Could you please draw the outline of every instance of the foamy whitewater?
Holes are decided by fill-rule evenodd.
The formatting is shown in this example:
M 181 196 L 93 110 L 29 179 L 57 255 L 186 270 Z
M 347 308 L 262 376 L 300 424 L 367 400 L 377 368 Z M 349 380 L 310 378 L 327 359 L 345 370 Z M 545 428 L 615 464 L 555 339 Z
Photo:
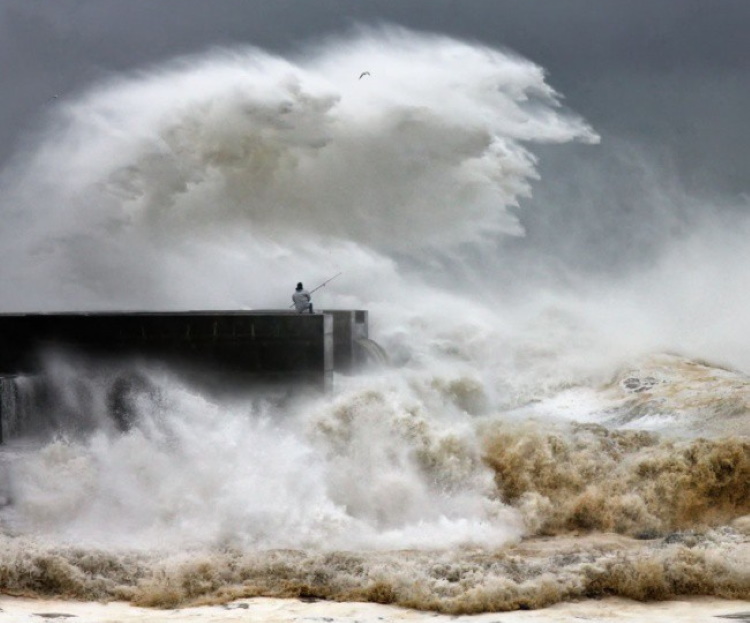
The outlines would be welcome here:
M 95 361 L 74 353 L 49 354 L 45 373 L 56 399 L 50 412 L 32 413 L 22 434 L 0 449 L 0 591 L 11 595 L 128 601 L 141 606 L 169 607 L 217 603 L 256 596 L 379 602 L 454 614 L 535 608 L 584 597 L 620 596 L 650 601 L 691 594 L 750 600 L 750 335 L 747 219 L 714 220 L 711 205 L 675 239 L 666 235 L 651 267 L 620 262 L 612 274 L 575 274 L 554 259 L 514 254 L 508 237 L 524 238 L 522 211 L 537 177 L 535 145 L 599 141 L 594 129 L 562 106 L 540 67 L 513 54 L 437 36 L 386 28 L 326 42 L 286 59 L 251 48 L 216 50 L 110 80 L 58 106 L 1 177 L 0 297 L 4 311 L 139 309 L 286 309 L 297 280 L 312 286 L 341 271 L 343 276 L 314 295 L 317 308 L 369 309 L 371 336 L 388 352 L 391 364 L 336 378 L 332 396 L 214 395 L 159 365 Z M 132 397 L 137 423 L 123 433 L 108 415 L 106 393 L 125 371 L 143 380 Z

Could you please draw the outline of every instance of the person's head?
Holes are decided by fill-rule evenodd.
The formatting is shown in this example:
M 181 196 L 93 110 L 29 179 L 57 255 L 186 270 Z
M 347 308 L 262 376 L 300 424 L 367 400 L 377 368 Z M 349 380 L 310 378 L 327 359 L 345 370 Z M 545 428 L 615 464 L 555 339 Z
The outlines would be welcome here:
M 302 282 L 298 282 L 297 287 L 296 285 L 296 290 L 301 290 L 303 289 L 303 285 Z

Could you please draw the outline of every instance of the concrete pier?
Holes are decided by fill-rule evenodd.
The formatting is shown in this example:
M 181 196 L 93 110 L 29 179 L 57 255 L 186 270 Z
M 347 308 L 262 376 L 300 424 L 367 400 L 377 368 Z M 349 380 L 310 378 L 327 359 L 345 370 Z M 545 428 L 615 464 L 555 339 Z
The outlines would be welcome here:
M 8 424 L 14 401 L 14 375 L 42 375 L 45 353 L 61 350 L 116 363 L 128 360 L 166 363 L 179 372 L 189 373 L 194 379 L 242 388 L 266 385 L 313 388 L 322 392 L 331 389 L 334 371 L 350 374 L 361 365 L 367 353 L 368 339 L 368 313 L 363 310 L 334 310 L 311 314 L 272 310 L 265 311 L 107 312 L 0 314 L 0 444 L 3 437 L 3 419 Z
M 350 371 L 355 362 L 354 340 L 367 335 L 366 312 L 339 310 L 316 314 L 301 314 L 283 311 L 108 312 L 31 314 L 0 314 L 0 375 L 36 372 L 40 366 L 39 357 L 45 349 L 64 348 L 107 357 L 138 356 L 186 365 L 194 364 L 221 373 L 230 373 L 249 378 L 279 379 L 289 383 L 304 382 L 324 389 L 329 387 L 334 368 Z

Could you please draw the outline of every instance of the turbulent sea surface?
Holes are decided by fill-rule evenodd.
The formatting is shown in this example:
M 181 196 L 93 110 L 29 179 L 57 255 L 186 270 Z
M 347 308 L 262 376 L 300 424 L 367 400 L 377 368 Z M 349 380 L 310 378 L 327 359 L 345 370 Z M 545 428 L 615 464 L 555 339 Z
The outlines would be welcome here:
M 312 286 L 342 270 L 342 277 L 315 296 L 318 307 L 369 309 L 371 336 L 388 352 L 391 364 L 336 378 L 334 393 L 324 396 L 212 395 L 159 365 L 136 366 L 148 389 L 134 395 L 135 425 L 123 433 L 107 415 L 106 394 L 132 362 L 93 362 L 74 353 L 49 355 L 45 375 L 55 390 L 56 404 L 0 449 L 0 591 L 10 595 L 122 601 L 161 608 L 220 603 L 253 596 L 378 602 L 452 614 L 539 608 L 586 597 L 622 596 L 647 601 L 694 595 L 750 600 L 750 334 L 745 293 L 750 291 L 745 220 L 711 219 L 712 208 L 649 251 L 654 262 L 609 261 L 607 271 L 585 273 L 526 246 L 523 210 L 538 172 L 534 146 L 581 141 L 596 149 L 597 133 L 562 105 L 539 67 L 515 55 L 437 36 L 385 29 L 327 42 L 295 58 L 278 58 L 256 49 L 219 50 L 111 80 L 59 106 L 2 176 L 4 227 L 0 255 L 0 295 L 5 311 L 114 309 L 285 308 L 297 280 Z

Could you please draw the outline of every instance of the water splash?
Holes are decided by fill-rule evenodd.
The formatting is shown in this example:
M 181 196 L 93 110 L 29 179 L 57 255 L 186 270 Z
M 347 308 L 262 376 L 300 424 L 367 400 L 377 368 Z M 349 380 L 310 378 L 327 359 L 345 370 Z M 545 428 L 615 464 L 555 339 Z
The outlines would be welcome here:
M 110 81 L 63 105 L 40 133 L 39 143 L 3 174 L 0 292 L 6 309 L 285 307 L 294 282 L 316 282 L 347 269 L 325 304 L 371 309 L 372 331 L 399 369 L 339 380 L 334 398 L 291 403 L 217 401 L 160 370 L 144 371 L 157 390 L 135 397 L 136 424 L 120 427 L 102 418 L 111 371 L 62 361 L 51 368 L 69 427 L 41 449 L 15 454 L 2 465 L 11 471 L 12 512 L 3 514 L 0 578 L 19 590 L 62 591 L 72 595 L 134 599 L 155 606 L 283 589 L 330 598 L 383 600 L 452 612 L 544 605 L 574 595 L 620 594 L 642 598 L 690 592 L 747 595 L 743 563 L 737 531 L 713 532 L 696 547 L 615 546 L 621 558 L 588 543 L 570 559 L 561 548 L 519 569 L 516 553 L 473 555 L 473 547 L 489 549 L 513 543 L 520 535 L 601 529 L 642 536 L 726 522 L 749 510 L 740 484 L 747 482 L 748 444 L 735 440 L 671 442 L 640 431 L 612 432 L 602 427 L 562 426 L 554 402 L 568 389 L 591 388 L 596 403 L 585 418 L 601 421 L 613 372 L 655 347 L 680 342 L 696 323 L 675 314 L 674 288 L 653 288 L 684 269 L 679 252 L 666 253 L 657 268 L 623 283 L 577 282 L 567 290 L 527 291 L 511 305 L 488 287 L 439 288 L 427 276 L 451 266 L 446 281 L 484 262 L 488 271 L 513 258 L 492 256 L 501 237 L 522 233 L 515 209 L 537 174 L 531 144 L 597 140 L 585 123 L 560 107 L 540 68 L 511 54 L 443 38 L 384 28 L 326 42 L 299 58 L 279 58 L 254 49 L 220 50 Z M 435 553 L 334 554 L 331 549 L 433 548 L 445 546 L 447 562 Z M 729 328 L 681 342 L 722 352 Z M 718 262 L 736 247 L 706 254 L 701 236 L 681 246 Z M 189 553 L 163 567 L 155 548 Z M 651 485 L 654 473 L 676 504 L 663 504 Z M 414 594 L 415 569 L 426 588 Z M 523 282 L 523 265 L 507 272 Z M 745 283 L 745 270 L 734 268 L 737 283 Z M 694 494 L 679 497 L 686 482 Z
M 366 275 L 371 285 L 394 280 L 394 252 L 422 255 L 461 243 L 491 240 L 499 233 L 520 233 L 520 226 L 509 208 L 528 192 L 536 161 L 524 143 L 597 139 L 581 119 L 560 110 L 540 67 L 510 54 L 445 38 L 387 29 L 329 42 L 299 59 L 282 59 L 252 48 L 214 51 L 102 84 L 60 108 L 49 121 L 36 148 L 22 157 L 3 177 L 3 211 L 14 219 L 3 240 L 3 299 L 6 309 L 216 306 L 272 306 L 279 303 L 273 284 L 308 272 L 311 263 L 322 277 L 346 266 L 349 291 L 363 295 L 356 282 Z M 372 71 L 367 80 L 357 80 L 363 66 Z

